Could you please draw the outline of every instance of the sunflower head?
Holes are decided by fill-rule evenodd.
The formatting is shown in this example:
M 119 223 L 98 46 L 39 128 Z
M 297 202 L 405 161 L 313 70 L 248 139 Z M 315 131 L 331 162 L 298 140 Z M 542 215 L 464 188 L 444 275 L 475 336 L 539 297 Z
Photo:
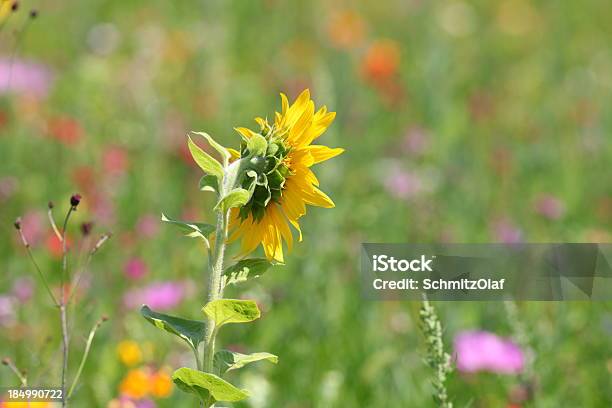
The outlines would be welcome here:
M 262 245 L 267 258 L 283 262 L 283 241 L 290 250 L 293 243 L 293 234 L 289 226 L 293 226 L 298 233 L 301 241 L 301 233 L 298 221 L 306 212 L 306 205 L 311 205 L 330 208 L 334 206 L 332 200 L 318 188 L 319 181 L 310 169 L 313 165 L 331 158 L 342 153 L 343 149 L 338 148 L 332 149 L 325 146 L 311 144 L 323 134 L 335 117 L 335 112 L 328 112 L 325 106 L 316 111 L 308 90 L 304 90 L 291 106 L 285 95 L 281 94 L 282 110 L 274 115 L 274 123 L 259 117 L 255 119 L 260 128 L 256 131 L 242 127 L 235 129 L 243 136 L 240 150 L 230 150 L 234 160 L 241 160 L 244 170 L 239 181 L 241 188 L 250 192 L 250 198 L 243 206 L 232 210 L 231 223 L 232 234 L 230 240 L 241 239 L 241 251 L 243 255 L 253 251 L 258 245 Z

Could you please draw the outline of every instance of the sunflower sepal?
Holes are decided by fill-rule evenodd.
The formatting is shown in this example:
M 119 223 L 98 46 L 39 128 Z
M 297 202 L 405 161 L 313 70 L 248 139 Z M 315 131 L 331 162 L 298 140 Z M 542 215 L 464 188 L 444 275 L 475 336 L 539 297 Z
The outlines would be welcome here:
M 249 200 L 253 192 L 242 188 L 235 188 L 218 201 L 214 209 L 217 211 L 225 212 L 230 209 L 236 207 L 243 207 Z

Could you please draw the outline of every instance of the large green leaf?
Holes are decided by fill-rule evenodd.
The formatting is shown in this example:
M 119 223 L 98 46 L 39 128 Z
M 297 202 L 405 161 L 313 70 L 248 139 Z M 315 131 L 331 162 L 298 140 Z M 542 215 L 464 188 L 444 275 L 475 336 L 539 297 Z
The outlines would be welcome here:
M 191 132 L 204 137 L 213 148 L 221 155 L 223 162 L 223 167 L 227 166 L 228 163 L 231 156 L 230 152 L 223 146 L 217 142 L 208 134 L 204 132 Z
M 235 402 L 246 399 L 249 395 L 247 391 L 238 388 L 224 380 L 216 375 L 185 367 L 182 367 L 175 371 L 172 376 L 173 381 L 182 391 L 195 394 L 204 402 L 208 402 L 209 394 L 213 397 L 215 401 Z
M 188 137 L 188 147 L 191 153 L 194 160 L 198 165 L 205 173 L 210 174 L 217 177 L 220 181 L 223 179 L 224 172 L 223 167 L 219 162 L 207 153 L 205 152 L 192 141 L 191 137 Z
M 222 198 L 217 204 L 215 209 L 221 208 L 224 212 L 234 207 L 241 207 L 245 205 L 249 200 L 251 196 L 251 192 L 242 188 L 235 188 Z
M 197 350 L 199 343 L 203 341 L 205 330 L 205 322 L 185 319 L 156 312 L 150 309 L 147 305 L 143 305 L 141 309 L 141 313 L 144 318 L 157 327 L 168 332 L 178 336 L 187 342 L 192 348 Z
M 202 310 L 210 318 L 215 321 L 215 327 L 220 327 L 226 324 L 233 323 L 243 323 L 250 322 L 259 318 L 260 316 L 260 312 L 255 302 L 251 300 L 219 299 L 206 304 Z
M 224 285 L 236 284 L 245 281 L 250 278 L 257 278 L 266 272 L 273 264 L 268 260 L 264 258 L 252 258 L 248 259 L 244 259 L 225 269 L 223 278 L 224 280 Z
M 253 353 L 248 355 L 226 350 L 221 350 L 216 352 L 214 362 L 221 375 L 228 371 L 241 368 L 248 364 L 259 361 L 266 360 L 275 364 L 278 363 L 278 357 L 270 353 L 264 352 Z

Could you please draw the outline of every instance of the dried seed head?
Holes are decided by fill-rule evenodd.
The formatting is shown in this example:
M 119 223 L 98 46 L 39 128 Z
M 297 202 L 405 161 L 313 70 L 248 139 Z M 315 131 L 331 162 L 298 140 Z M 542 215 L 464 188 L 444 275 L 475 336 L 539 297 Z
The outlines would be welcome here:
M 11 362 L 10 358 L 6 357 L 5 356 L 2 360 L 2 364 L 5 365 L 9 365 Z
M 15 12 L 19 9 L 19 3 L 20 2 L 16 1 L 12 3 L 11 8 L 12 11 Z
M 32 9 L 29 14 L 30 18 L 33 19 L 37 18 L 38 16 L 38 11 L 36 9 Z
M 48 202 L 48 207 L 49 209 L 53 209 L 54 207 L 54 203 L 51 201 Z
M 15 220 L 14 225 L 14 226 L 17 230 L 21 230 L 21 217 L 19 217 Z

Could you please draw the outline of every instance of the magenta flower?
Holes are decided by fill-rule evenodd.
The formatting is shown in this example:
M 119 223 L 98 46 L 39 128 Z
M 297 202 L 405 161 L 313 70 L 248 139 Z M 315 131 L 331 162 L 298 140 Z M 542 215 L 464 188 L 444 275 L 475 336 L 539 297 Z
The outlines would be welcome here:
M 129 279 L 136 280 L 141 278 L 147 274 L 148 268 L 144 261 L 139 258 L 131 258 L 125 263 L 124 268 L 124 273 Z
M 456 356 L 458 370 L 465 373 L 473 373 L 481 371 L 486 371 L 501 374 L 515 374 L 522 371 L 525 363 L 525 357 L 523 351 L 514 343 L 510 340 L 502 338 L 492 333 L 484 331 L 465 331 L 456 336 L 454 342 L 454 349 Z
M 135 308 L 145 304 L 156 310 L 167 310 L 176 307 L 184 298 L 186 294 L 186 285 L 181 282 L 175 282 L 168 281 L 164 282 L 156 282 L 142 289 L 136 289 L 127 292 L 124 297 L 124 304 L 129 308 Z
M 28 94 L 38 97 L 44 97 L 48 92 L 51 82 L 51 75 L 49 71 L 45 66 L 38 64 L 21 60 L 0 59 L 0 93 Z

